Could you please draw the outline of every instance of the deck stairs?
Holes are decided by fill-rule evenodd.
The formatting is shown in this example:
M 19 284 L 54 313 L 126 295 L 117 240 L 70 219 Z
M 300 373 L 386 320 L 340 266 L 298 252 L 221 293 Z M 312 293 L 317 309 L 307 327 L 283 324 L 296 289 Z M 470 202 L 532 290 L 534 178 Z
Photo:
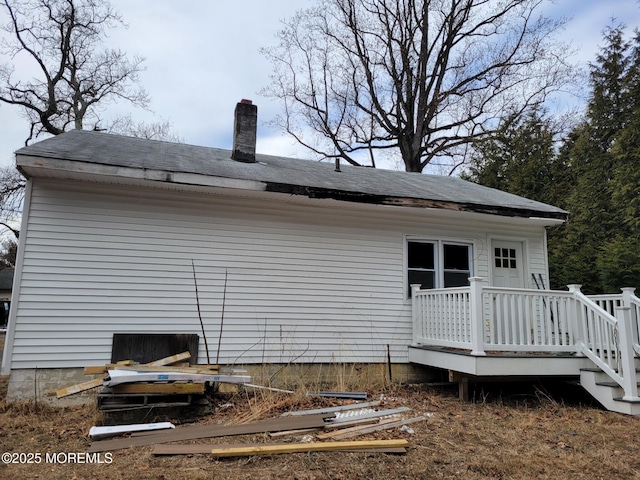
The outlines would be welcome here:
M 604 372 L 600 368 L 581 368 L 579 380 L 581 386 L 606 409 L 612 411 L 625 414 L 640 416 L 640 399 L 625 399 L 624 390 L 619 384 L 615 382 Z

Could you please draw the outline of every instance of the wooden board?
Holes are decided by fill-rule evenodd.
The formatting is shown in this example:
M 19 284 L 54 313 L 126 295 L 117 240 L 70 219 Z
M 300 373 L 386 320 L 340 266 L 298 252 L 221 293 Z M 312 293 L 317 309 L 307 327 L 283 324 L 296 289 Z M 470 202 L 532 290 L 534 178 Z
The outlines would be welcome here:
M 84 375 L 97 375 L 106 373 L 108 369 L 108 365 L 104 365 L 100 366 L 85 366 L 84 369 Z M 115 364 L 110 367 L 110 368 L 114 368 Z
M 360 431 L 374 427 L 384 426 L 388 424 L 397 422 L 400 420 L 397 418 L 388 418 L 386 419 L 380 419 L 374 424 L 358 425 L 340 429 L 325 433 L 318 434 L 316 438 L 319 440 L 325 440 L 333 438 L 338 438 L 343 435 L 347 433 L 358 432 L 358 435 Z M 393 428 L 391 427 L 384 427 L 387 428 Z
M 381 420 L 381 418 L 364 418 L 366 419 L 355 420 L 341 423 L 337 424 L 327 423 L 324 428 L 325 431 L 328 431 L 338 429 L 343 429 L 349 427 L 365 425 L 371 425 L 379 423 Z M 402 419 L 400 414 L 393 414 L 385 418 L 392 418 L 396 420 Z
M 400 426 L 406 425 L 417 422 L 426 421 L 428 417 L 421 416 L 389 423 L 360 428 L 356 430 L 342 432 L 338 431 L 332 432 L 332 439 L 343 439 L 350 438 L 355 436 L 382 430 L 386 430 Z
M 57 398 L 60 398 L 98 387 L 103 385 L 104 379 L 100 378 L 78 384 L 68 387 L 57 390 L 56 394 Z
M 327 414 L 317 414 L 286 418 L 279 417 L 238 425 L 202 425 L 181 427 L 171 431 L 152 433 L 134 437 L 93 442 L 88 451 L 92 453 L 114 450 L 136 446 L 144 446 L 179 441 L 248 434 L 266 433 L 278 431 L 311 428 L 322 428 Z
M 177 445 L 173 444 L 169 445 L 155 445 L 151 454 L 158 456 L 167 455 L 180 455 L 203 454 L 209 454 L 213 449 L 222 447 L 227 448 L 236 448 L 245 447 L 248 445 L 260 445 L 258 444 L 243 444 L 239 443 L 237 444 L 222 444 L 218 445 L 214 444 L 195 444 Z
M 118 362 L 114 364 L 109 364 L 101 366 L 84 366 L 84 375 L 92 375 L 105 374 L 109 366 L 113 368 L 116 366 L 126 366 L 133 365 L 135 362 L 132 360 L 124 360 Z
M 136 383 L 116 385 L 112 387 L 112 392 L 115 394 L 171 394 L 203 394 L 205 390 L 204 384 L 200 383 L 155 383 Z
M 130 367 L 134 370 L 146 369 L 149 371 L 156 371 L 157 367 L 161 366 L 172 369 L 181 368 L 186 369 L 186 371 L 197 373 L 209 372 L 213 371 L 217 372 L 219 369 L 219 365 L 200 365 L 192 367 L 186 362 L 180 362 L 181 360 L 190 358 L 190 352 L 185 352 L 161 359 L 145 364 L 134 365 L 134 362 L 130 360 L 98 366 L 84 366 L 84 375 L 94 375 L 106 373 L 109 369 L 113 369 L 123 367 Z
M 310 429 L 305 429 L 289 430 L 274 432 L 269 433 L 269 436 L 273 438 L 284 436 L 293 435 L 299 435 L 308 433 L 312 433 L 316 432 L 320 430 L 319 428 L 308 428 Z
M 212 450 L 218 448 L 230 449 L 237 448 L 243 448 L 261 446 L 260 444 L 223 444 L 219 445 L 207 444 L 191 444 L 189 445 L 156 445 L 151 453 L 154 455 L 181 455 L 204 454 L 211 454 Z M 397 454 L 406 453 L 406 447 L 386 447 L 378 446 L 375 448 L 360 448 L 354 449 L 346 448 L 341 451 L 375 452 L 384 453 L 395 453 Z M 269 446 L 284 445 L 291 446 L 290 442 L 285 444 L 268 444 Z
M 150 366 L 165 366 L 169 365 L 185 360 L 190 359 L 191 355 L 189 351 L 186 351 L 181 353 L 162 358 L 151 362 L 146 363 L 145 365 Z
M 215 457 L 229 457 L 259 455 L 268 455 L 290 453 L 299 453 L 319 451 L 336 451 L 384 448 L 390 448 L 407 447 L 410 443 L 405 439 L 394 439 L 392 440 L 378 440 L 314 443 L 280 444 L 274 445 L 256 445 L 237 447 L 216 447 L 211 450 L 210 454 Z

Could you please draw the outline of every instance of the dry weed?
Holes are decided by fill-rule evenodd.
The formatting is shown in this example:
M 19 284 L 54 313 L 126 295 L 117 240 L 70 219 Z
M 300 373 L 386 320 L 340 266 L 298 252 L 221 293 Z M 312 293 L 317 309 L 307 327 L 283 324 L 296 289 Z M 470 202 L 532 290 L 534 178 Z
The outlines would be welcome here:
M 428 421 L 412 425 L 414 435 L 396 430 L 380 432 L 362 438 L 408 438 L 412 445 L 406 455 L 339 452 L 315 454 L 300 454 L 215 460 L 205 455 L 162 457 L 153 457 L 151 446 L 113 452 L 113 462 L 108 464 L 20 464 L 0 465 L 0 478 L 38 478 L 186 480 L 209 478 L 231 480 L 284 478 L 289 479 L 447 479 L 462 478 L 473 480 L 494 478 L 523 479 L 539 478 L 548 479 L 638 478 L 640 470 L 640 420 L 587 406 L 587 396 L 570 401 L 545 387 L 531 393 L 496 390 L 494 386 L 484 386 L 474 402 L 459 402 L 454 390 L 437 390 L 421 386 L 397 386 L 376 390 L 365 388 L 373 398 L 384 398 L 385 407 L 410 406 L 413 414 L 435 413 Z M 37 412 L 33 404 L 8 404 L 0 402 L 0 452 L 85 452 L 89 444 L 86 434 L 89 427 L 101 420 L 95 408 L 54 409 L 40 405 Z M 254 393 L 243 392 L 213 398 L 214 405 L 233 404 L 233 408 L 218 408 L 215 414 L 201 419 L 202 423 L 235 423 L 276 416 L 286 411 L 337 405 L 346 401 L 306 396 L 306 389 L 301 388 L 291 395 L 262 391 Z M 273 441 L 264 434 L 238 437 L 202 440 L 201 443 L 252 443 Z M 301 441 L 300 436 L 291 436 L 290 441 Z

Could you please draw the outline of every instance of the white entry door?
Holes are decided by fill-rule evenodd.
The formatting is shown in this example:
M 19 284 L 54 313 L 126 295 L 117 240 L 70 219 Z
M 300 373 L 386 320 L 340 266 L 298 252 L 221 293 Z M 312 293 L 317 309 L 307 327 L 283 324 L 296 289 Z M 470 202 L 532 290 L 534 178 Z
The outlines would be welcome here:
M 491 263 L 493 266 L 493 285 L 500 287 L 525 288 L 524 275 L 523 250 L 523 243 L 515 241 L 491 240 L 492 248 L 490 252 L 492 256 Z

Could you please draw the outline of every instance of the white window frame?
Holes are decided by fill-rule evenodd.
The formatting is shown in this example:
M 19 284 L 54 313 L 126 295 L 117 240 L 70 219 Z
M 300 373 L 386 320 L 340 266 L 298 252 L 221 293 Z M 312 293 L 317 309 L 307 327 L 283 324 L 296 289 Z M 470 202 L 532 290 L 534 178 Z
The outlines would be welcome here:
M 405 236 L 404 247 L 404 267 L 403 271 L 404 295 L 405 299 L 410 299 L 411 286 L 409 285 L 408 278 L 409 265 L 408 258 L 409 242 L 424 243 L 429 243 L 434 245 L 434 253 L 435 257 L 434 261 L 435 271 L 435 289 L 443 288 L 444 282 L 444 245 L 464 246 L 468 248 L 469 277 L 474 277 L 474 253 L 475 245 L 473 241 L 469 240 L 439 238 L 434 238 L 410 236 Z

